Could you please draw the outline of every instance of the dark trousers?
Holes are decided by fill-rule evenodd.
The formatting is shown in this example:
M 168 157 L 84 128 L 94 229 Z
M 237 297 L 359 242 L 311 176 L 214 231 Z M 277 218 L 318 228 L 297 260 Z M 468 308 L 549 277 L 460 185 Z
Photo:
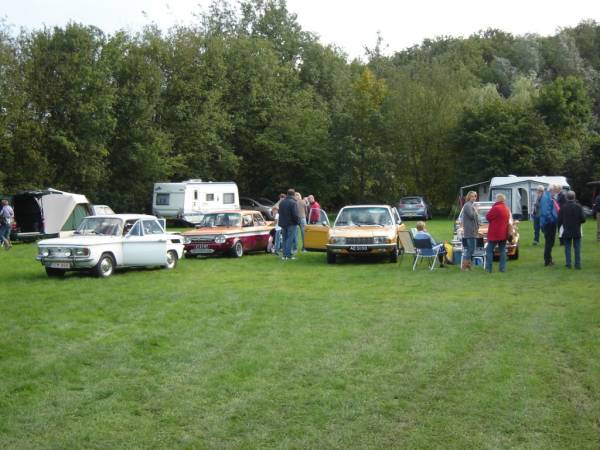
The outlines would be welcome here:
M 575 268 L 580 269 L 581 267 L 581 255 L 580 251 L 581 247 L 581 238 L 564 238 L 565 252 L 565 258 L 566 266 L 570 268 L 571 266 L 571 245 L 573 246 L 575 263 Z
M 557 228 L 556 229 L 556 224 L 547 224 L 542 228 L 545 240 L 544 251 L 544 262 L 546 266 L 552 262 L 552 249 L 554 245 L 555 241 Z

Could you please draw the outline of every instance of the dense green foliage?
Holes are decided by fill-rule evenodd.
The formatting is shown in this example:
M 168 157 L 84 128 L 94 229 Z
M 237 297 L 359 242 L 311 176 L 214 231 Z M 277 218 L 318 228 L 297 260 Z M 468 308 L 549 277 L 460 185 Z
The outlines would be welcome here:
M 13 36 L 5 23 L 0 21 L 0 193 L 49 186 L 85 193 L 95 202 L 112 204 L 117 210 L 146 210 L 153 182 L 194 178 L 237 181 L 243 194 L 272 197 L 289 186 L 316 194 L 322 204 L 332 207 L 355 201 L 396 201 L 401 194 L 422 193 L 441 206 L 450 204 L 459 186 L 497 175 L 564 174 L 579 191 L 591 179 L 600 177 L 598 133 L 600 126 L 600 24 L 590 20 L 547 37 L 534 35 L 516 36 L 497 30 L 487 30 L 466 38 L 437 38 L 386 57 L 381 50 L 381 38 L 375 48 L 365 50 L 367 61 L 349 61 L 341 49 L 322 45 L 316 36 L 302 29 L 284 0 L 243 0 L 234 5 L 218 0 L 189 27 L 176 27 L 164 33 L 150 26 L 139 34 L 120 32 L 110 36 L 95 27 L 72 23 L 63 28 L 42 29 Z
M 598 268 L 600 261 L 593 220 L 584 225 L 583 270 L 566 270 L 561 246 L 554 249 L 555 267 L 543 267 L 542 246 L 532 247 L 531 223 L 521 223 L 523 243 L 519 259 L 508 263 L 507 273 L 485 274 L 480 268 L 464 274 L 457 268 L 412 271 L 409 257 L 396 264 L 378 260 L 327 265 L 324 254 L 301 253 L 294 262 L 263 254 L 181 261 L 176 270 L 122 270 L 104 281 L 84 274 L 69 274 L 63 279 L 49 279 L 35 258 L 35 244 L 18 244 L 0 255 L 4 295 L 0 299 L 0 449 L 111 449 L 116 448 L 259 449 L 597 449 L 600 435 L 600 310 L 598 306 Z M 428 224 L 435 238 L 450 238 L 452 223 L 435 219 Z

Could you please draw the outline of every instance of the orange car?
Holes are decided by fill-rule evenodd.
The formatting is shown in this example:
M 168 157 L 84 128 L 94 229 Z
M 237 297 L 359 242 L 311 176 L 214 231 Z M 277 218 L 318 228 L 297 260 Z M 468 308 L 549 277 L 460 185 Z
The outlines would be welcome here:
M 244 253 L 255 251 L 268 251 L 271 245 L 271 231 L 274 227 L 272 222 L 267 222 L 259 211 L 245 210 L 238 211 L 233 210 L 213 212 L 205 214 L 195 230 L 181 233 L 184 238 L 184 249 L 186 258 L 203 255 L 226 254 L 236 257 L 242 257 Z
M 473 202 L 478 211 L 480 227 L 479 228 L 479 235 L 483 237 L 485 242 L 487 243 L 487 235 L 489 224 L 486 218 L 486 215 L 494 204 L 494 202 L 489 201 L 487 202 Z M 519 253 L 519 235 L 518 228 L 519 220 L 513 220 L 512 214 L 511 212 L 509 224 L 512 224 L 514 232 L 512 241 L 507 242 L 506 248 L 507 256 L 511 259 L 518 259 Z M 455 236 L 453 240 L 459 240 L 462 236 L 461 216 L 459 215 L 455 225 Z M 499 249 L 496 247 L 494 257 L 499 256 Z
M 322 219 L 313 224 L 308 224 L 305 228 L 305 247 L 308 251 L 327 251 L 327 262 L 331 264 L 335 263 L 338 256 L 353 256 L 380 255 L 389 257 L 391 262 L 397 262 L 401 247 L 398 232 L 405 229 L 396 209 L 386 205 L 350 205 L 341 209 L 332 228 L 330 227 L 326 214 L 320 214 Z

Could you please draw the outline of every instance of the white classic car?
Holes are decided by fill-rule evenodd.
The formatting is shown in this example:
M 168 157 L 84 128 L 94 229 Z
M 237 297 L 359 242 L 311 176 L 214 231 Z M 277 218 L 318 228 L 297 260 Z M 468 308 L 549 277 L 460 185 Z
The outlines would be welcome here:
M 172 270 L 183 255 L 183 237 L 178 234 L 169 234 L 165 232 L 164 223 L 153 216 L 136 214 L 111 214 L 113 215 L 90 216 L 85 218 L 71 237 L 47 239 L 39 242 L 37 258 L 45 268 L 48 276 L 63 276 L 67 270 L 90 270 L 100 277 L 109 277 L 118 267 L 162 266 Z

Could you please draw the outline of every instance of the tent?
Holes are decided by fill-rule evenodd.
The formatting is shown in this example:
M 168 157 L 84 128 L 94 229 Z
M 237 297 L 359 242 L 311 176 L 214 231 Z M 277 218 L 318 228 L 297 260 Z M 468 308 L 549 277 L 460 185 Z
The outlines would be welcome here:
M 520 176 L 510 175 L 502 177 L 494 177 L 490 180 L 461 187 L 461 199 L 465 195 L 467 190 L 475 190 L 479 195 L 480 201 L 493 201 L 497 193 L 503 193 L 506 197 L 506 203 L 513 215 L 514 219 L 527 219 L 531 211 L 536 198 L 536 192 L 537 186 L 542 185 L 546 189 L 553 184 L 558 184 L 564 189 L 569 189 L 569 184 L 564 176 Z
M 13 233 L 13 238 L 23 240 L 33 240 L 40 237 L 57 236 L 75 230 L 84 218 L 91 213 L 90 204 L 87 198 L 83 195 L 60 191 L 51 188 L 44 190 L 22 192 L 13 196 L 13 206 L 15 213 L 15 229 Z

